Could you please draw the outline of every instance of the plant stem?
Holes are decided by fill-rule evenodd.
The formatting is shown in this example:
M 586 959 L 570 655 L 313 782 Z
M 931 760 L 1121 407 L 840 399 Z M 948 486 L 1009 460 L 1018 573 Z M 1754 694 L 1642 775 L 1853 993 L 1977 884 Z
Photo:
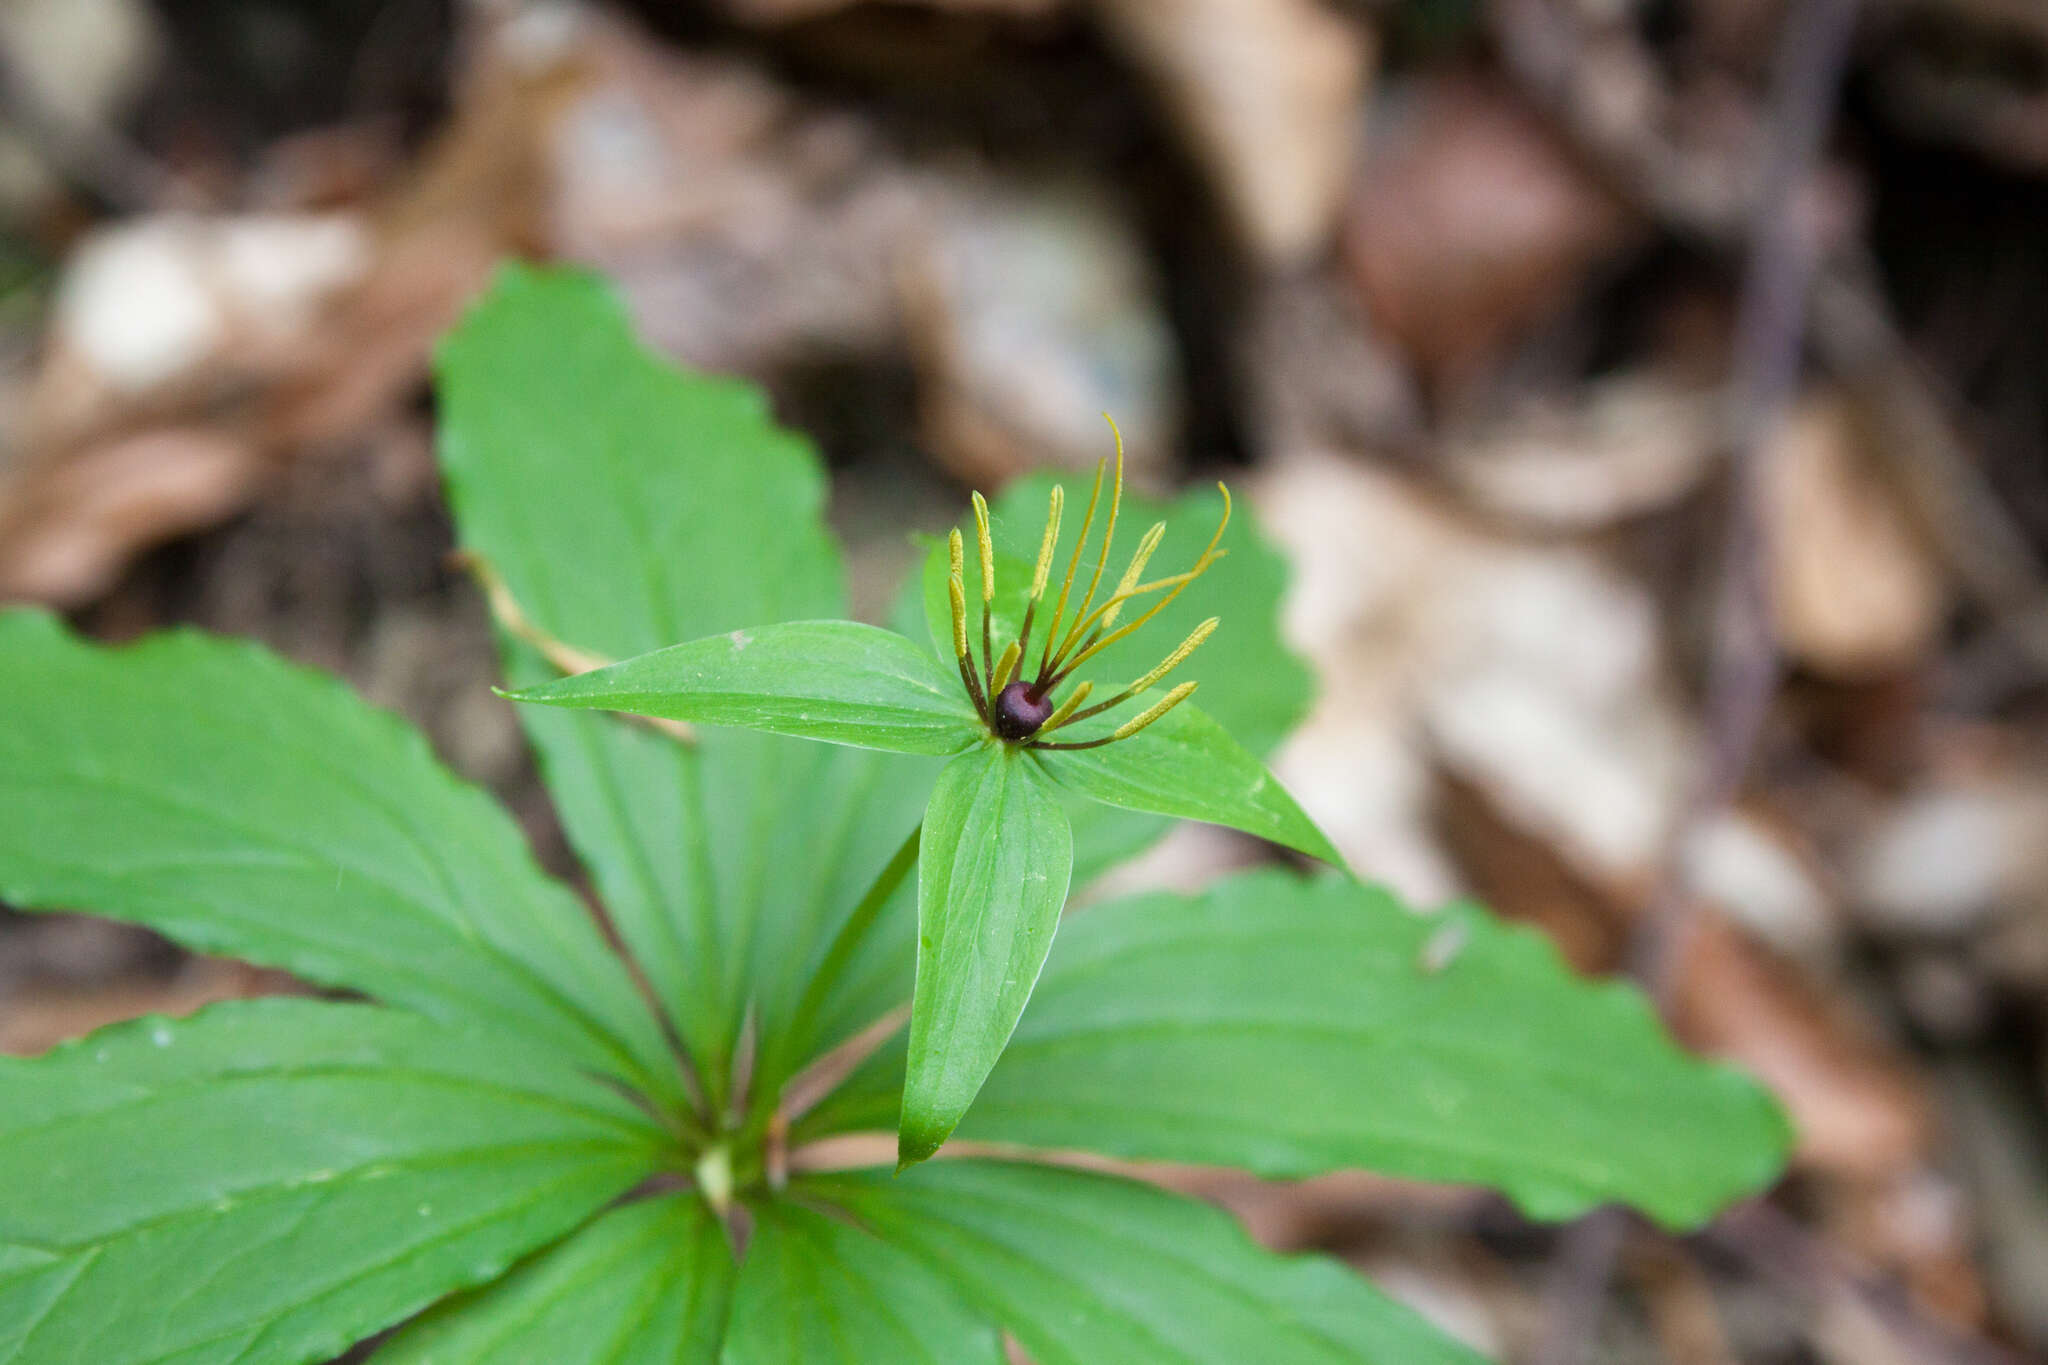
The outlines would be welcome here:
M 772 1069 L 765 1069 L 754 1088 L 753 1108 L 763 1113 L 771 1111 L 778 1091 L 794 1071 L 789 1053 L 809 1046 L 821 1015 L 848 964 L 883 909 L 916 864 L 922 828 L 920 823 L 886 864 L 837 932 L 809 983 L 781 1037 Z

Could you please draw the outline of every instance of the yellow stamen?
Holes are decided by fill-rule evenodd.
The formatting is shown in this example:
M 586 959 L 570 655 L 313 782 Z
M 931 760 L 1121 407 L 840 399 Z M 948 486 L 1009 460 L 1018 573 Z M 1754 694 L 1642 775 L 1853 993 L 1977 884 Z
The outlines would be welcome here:
M 987 504 L 978 491 L 971 494 L 977 531 L 983 603 L 992 601 L 994 594 L 994 556 Z
M 1047 583 L 1053 555 L 1058 539 L 1063 508 L 1064 487 L 1055 483 L 1050 492 L 1048 518 L 1033 578 L 1030 600 L 1035 603 L 1042 597 Z
M 1179 684 L 1157 703 L 1115 730 L 1110 737 L 1113 742 L 1129 738 L 1154 723 L 1196 691 L 1198 683 L 1192 681 Z
M 1119 510 L 1124 477 L 1124 446 L 1120 431 L 1112 417 L 1105 413 L 1105 420 L 1109 422 L 1115 442 L 1115 464 L 1113 490 L 1098 560 L 1087 592 L 1077 612 L 1076 621 L 1054 655 L 1053 666 L 1058 667 L 1062 657 L 1072 646 L 1079 633 L 1082 620 L 1087 617 L 1092 607 L 1111 549 Z
M 963 573 L 963 544 L 960 532 L 956 529 L 949 534 L 949 549 L 951 566 L 948 584 L 952 623 L 953 640 L 957 658 L 964 661 L 968 658 Z
M 954 647 L 958 659 L 965 661 L 968 656 L 964 594 L 959 579 L 949 581 L 949 593 L 951 606 Z
M 1059 626 L 1064 615 L 1079 562 L 1092 529 L 1092 524 L 1101 493 L 1106 461 L 1099 460 L 1096 467 L 1091 495 L 1080 534 L 1072 552 L 1054 612 L 1049 622 L 1046 644 L 1041 657 L 1041 672 L 1047 667 L 1058 637 Z
M 1019 645 L 1014 639 L 1006 647 L 1000 658 L 991 681 L 991 687 L 996 692 L 1001 692 L 1010 679 L 1022 652 Z
M 1138 583 L 1145 567 L 1164 535 L 1166 525 L 1163 521 L 1154 524 L 1141 539 L 1138 549 L 1111 598 L 1101 613 L 1099 625 L 1106 630 L 1113 626 L 1124 600 L 1128 598 Z
M 1212 617 L 1202 623 L 1170 654 L 1158 665 L 1126 689 L 1126 697 L 1136 696 L 1146 691 L 1188 658 L 1213 632 L 1220 623 L 1220 618 Z
M 1093 689 L 1092 681 L 1085 680 L 1077 684 L 1071 695 L 1051 714 L 1040 728 L 1039 734 L 1046 734 L 1062 727 L 1086 699 Z
M 1134 621 L 1098 639 L 1070 660 L 1062 663 L 1061 674 L 1068 674 L 1103 651 L 1143 627 L 1176 599 L 1185 588 L 1228 552 L 1217 548 L 1231 518 L 1232 504 L 1228 489 L 1219 482 L 1224 501 L 1223 515 L 1210 541 L 1190 571 L 1132 589 L 1130 596 L 1135 597 L 1171 584 L 1173 589 Z M 1084 622 L 1076 622 L 1077 631 Z

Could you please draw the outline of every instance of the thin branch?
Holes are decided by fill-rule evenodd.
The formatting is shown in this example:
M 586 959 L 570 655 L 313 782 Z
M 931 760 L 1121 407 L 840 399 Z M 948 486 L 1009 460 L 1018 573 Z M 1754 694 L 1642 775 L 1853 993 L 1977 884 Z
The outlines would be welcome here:
M 1753 206 L 1725 420 L 1731 456 L 1731 505 L 1716 603 L 1715 635 L 1706 704 L 1711 742 L 1707 762 L 1681 823 L 1681 830 L 1726 807 L 1738 793 L 1780 673 L 1769 617 L 1761 487 L 1765 443 L 1796 395 L 1811 292 L 1821 259 L 1820 235 L 1804 210 L 1804 198 L 1836 107 L 1858 14 L 1858 0 L 1806 0 L 1789 12 L 1779 47 L 1761 192 Z M 1566 1234 L 1555 1273 L 1546 1329 L 1534 1358 L 1541 1365 L 1565 1365 L 1585 1357 L 1627 1228 L 1623 1215 L 1611 1211 L 1583 1220 Z M 1657 889 L 1634 932 L 1626 966 L 1660 1005 L 1665 1005 L 1697 909 L 1676 875 L 1675 842 L 1664 858 Z M 1526 15 L 1541 0 L 1512 0 L 1511 8 Z

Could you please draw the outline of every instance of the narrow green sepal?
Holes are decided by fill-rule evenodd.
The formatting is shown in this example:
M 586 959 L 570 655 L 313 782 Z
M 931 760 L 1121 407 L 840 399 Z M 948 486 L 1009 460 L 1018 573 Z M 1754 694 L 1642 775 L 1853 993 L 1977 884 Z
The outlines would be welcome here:
M 927 651 L 894 632 L 851 621 L 808 621 L 748 628 L 671 646 L 606 667 L 511 693 L 512 700 L 563 707 L 619 711 L 707 725 L 731 726 L 864 748 L 934 756 L 958 752 L 982 733 L 977 715 L 955 680 L 940 670 Z

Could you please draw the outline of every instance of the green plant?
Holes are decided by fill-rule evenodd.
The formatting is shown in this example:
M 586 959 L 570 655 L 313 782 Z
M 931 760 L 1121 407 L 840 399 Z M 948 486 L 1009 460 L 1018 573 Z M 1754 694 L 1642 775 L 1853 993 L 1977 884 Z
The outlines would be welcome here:
M 1202 650 L 1202 713 L 1180 705 L 1114 745 L 1044 752 L 993 736 L 987 651 L 977 706 L 957 666 L 952 546 L 941 546 L 896 618 L 934 617 L 934 651 L 839 618 L 842 588 L 814 461 L 742 385 L 681 375 L 640 351 L 604 289 L 580 275 L 511 269 L 442 351 L 443 458 L 462 536 L 506 605 L 505 673 L 523 695 L 683 718 L 692 733 L 566 706 L 520 708 L 564 823 L 626 957 L 569 891 L 541 874 L 501 811 L 444 772 L 406 726 L 249 645 L 178 631 L 115 650 L 84 644 L 38 612 L 0 614 L 0 896 L 21 906 L 90 908 L 379 1002 L 273 998 L 118 1026 L 0 1072 L 0 1362 L 310 1362 L 400 1322 L 379 1362 L 1001 1361 L 1006 1333 L 1039 1362 L 1428 1362 L 1472 1357 L 1331 1261 L 1266 1254 L 1217 1213 L 1140 1183 L 1026 1159 L 1060 1151 L 1242 1167 L 1278 1179 L 1349 1167 L 1495 1186 L 1538 1219 L 1622 1200 L 1669 1226 L 1692 1225 L 1775 1175 L 1787 1141 L 1780 1113 L 1749 1080 L 1679 1053 L 1631 989 L 1575 981 L 1544 942 L 1467 906 L 1419 916 L 1344 875 L 1256 871 L 1193 897 L 1144 895 L 1071 913 L 1047 954 L 1067 888 L 1149 844 L 1175 814 L 1230 821 L 1328 858 L 1328 846 L 1243 749 L 1268 748 L 1301 713 L 1308 681 L 1273 632 L 1282 568 L 1240 521 L 1216 543 L 1233 557 L 1159 614 L 1173 640 L 1216 613 L 1231 623 Z M 1047 484 L 1011 492 L 989 513 L 991 641 L 1022 630 Z M 964 1155 L 909 1169 L 821 1169 L 817 1140 L 899 1127 L 904 1159 L 927 1156 L 957 1121 Z M 1172 510 L 1154 548 L 1172 564 L 1201 562 L 1181 527 L 1221 519 L 1206 497 Z M 564 681 L 542 629 L 627 662 Z M 1133 638 L 1097 656 L 1105 678 L 1143 675 Z M 983 915 L 988 937 L 957 945 L 961 916 Z

